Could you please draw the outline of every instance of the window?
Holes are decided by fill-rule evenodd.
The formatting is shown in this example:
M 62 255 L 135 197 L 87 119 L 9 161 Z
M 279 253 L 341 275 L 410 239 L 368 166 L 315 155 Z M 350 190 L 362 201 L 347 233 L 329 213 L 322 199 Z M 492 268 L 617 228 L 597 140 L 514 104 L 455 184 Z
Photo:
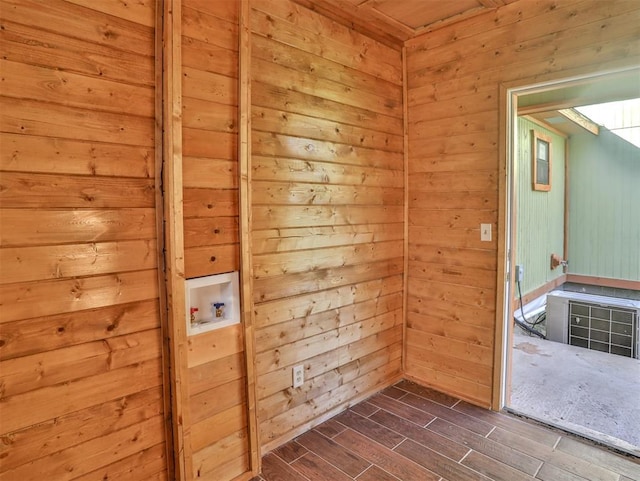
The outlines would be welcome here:
M 551 191 L 551 139 L 548 137 L 534 130 L 531 130 L 532 146 L 532 176 L 533 190 L 542 191 Z

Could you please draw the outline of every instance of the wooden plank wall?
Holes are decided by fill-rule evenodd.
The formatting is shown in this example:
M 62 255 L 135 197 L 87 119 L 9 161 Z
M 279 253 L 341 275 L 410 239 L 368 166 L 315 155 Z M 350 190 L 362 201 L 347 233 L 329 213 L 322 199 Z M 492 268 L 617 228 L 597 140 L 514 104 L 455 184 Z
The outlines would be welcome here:
M 238 123 L 238 1 L 182 0 L 183 133 L 184 236 L 185 252 L 185 277 L 190 278 L 238 270 L 239 266 L 237 143 Z
M 0 130 L 0 224 L 0 375 L 0 479 L 25 481 L 42 479 L 69 480 L 101 479 L 166 480 L 160 320 L 158 301 L 155 159 L 155 1 L 125 2 L 2 0 Z
M 288 1 L 252 0 L 252 8 L 252 249 L 253 253 L 258 413 L 262 450 L 269 450 L 347 406 L 351 402 L 395 380 L 401 371 L 403 256 L 403 126 L 401 53 Z M 305 382 L 301 388 L 292 389 L 292 366 L 304 364 Z
M 485 406 L 492 402 L 493 341 L 496 319 L 497 246 L 495 236 L 498 218 L 499 161 L 498 156 L 499 126 L 499 84 L 525 79 L 531 82 L 632 65 L 639 63 L 640 11 L 635 1 L 610 2 L 569 0 L 559 3 L 554 0 L 536 2 L 523 0 L 500 8 L 494 12 L 458 23 L 425 35 L 407 43 L 409 115 L 409 271 L 406 362 L 407 374 L 426 384 Z M 480 243 L 479 223 L 491 223 L 494 228 L 494 242 Z
M 186 454 L 191 456 L 192 477 L 187 479 L 218 481 L 233 479 L 249 470 L 246 400 L 244 353 L 241 323 L 229 327 L 189 337 L 188 368 L 188 380 L 182 384 L 189 390 L 189 411 L 191 424 L 189 428 L 189 450 Z
M 182 0 L 182 100 L 183 110 L 182 129 L 184 218 L 185 277 L 191 278 L 239 270 L 238 191 L 238 1 Z M 188 405 L 190 425 L 185 427 L 188 440 L 184 455 L 189 457 L 186 465 L 191 467 L 190 479 L 221 481 L 233 479 L 249 470 L 249 445 L 247 428 L 246 391 L 243 328 L 240 323 L 232 326 L 189 337 L 187 343 L 187 379 L 181 381 L 181 388 L 188 390 Z

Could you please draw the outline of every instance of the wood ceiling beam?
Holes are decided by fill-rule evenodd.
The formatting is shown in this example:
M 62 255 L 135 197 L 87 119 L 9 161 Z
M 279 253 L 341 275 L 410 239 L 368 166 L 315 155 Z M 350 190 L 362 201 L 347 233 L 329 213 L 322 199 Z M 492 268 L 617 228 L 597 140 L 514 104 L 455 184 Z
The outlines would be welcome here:
M 528 106 L 518 107 L 517 112 L 518 116 L 522 116 L 527 115 L 545 112 L 549 112 L 573 107 L 575 104 L 571 101 L 564 101 L 560 102 L 553 102 L 542 104 Z
M 505 1 L 501 0 L 477 0 L 482 6 L 488 9 L 493 9 L 506 5 Z
M 443 27 L 478 15 L 493 10 L 493 8 L 490 10 L 483 6 L 477 7 L 432 23 L 416 29 L 415 32 L 417 36 Z
M 538 119 L 530 115 L 525 115 L 521 117 L 550 131 L 566 139 L 566 138 L 570 137 L 568 133 L 558 129 L 546 121 Z
M 599 135 L 599 126 L 590 119 L 579 112 L 572 108 L 567 109 L 562 109 L 558 110 L 558 113 L 572 122 L 576 124 L 595 135 Z

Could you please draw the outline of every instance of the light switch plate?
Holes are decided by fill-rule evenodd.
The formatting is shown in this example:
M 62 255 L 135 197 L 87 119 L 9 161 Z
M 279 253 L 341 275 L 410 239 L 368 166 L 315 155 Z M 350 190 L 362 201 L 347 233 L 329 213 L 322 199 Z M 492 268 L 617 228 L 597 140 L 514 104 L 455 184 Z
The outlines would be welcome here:
M 492 225 L 490 224 L 481 224 L 481 241 L 491 242 L 492 238 Z

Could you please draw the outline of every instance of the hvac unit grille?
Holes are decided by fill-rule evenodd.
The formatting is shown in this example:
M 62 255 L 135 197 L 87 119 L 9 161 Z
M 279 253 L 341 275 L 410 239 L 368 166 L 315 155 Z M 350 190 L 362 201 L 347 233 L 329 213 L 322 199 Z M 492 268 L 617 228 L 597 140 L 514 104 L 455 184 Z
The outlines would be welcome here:
M 636 324 L 638 320 L 635 311 L 614 307 L 610 307 L 573 301 L 569 301 L 569 344 L 586 348 L 633 358 L 635 357 L 636 335 L 637 331 Z

